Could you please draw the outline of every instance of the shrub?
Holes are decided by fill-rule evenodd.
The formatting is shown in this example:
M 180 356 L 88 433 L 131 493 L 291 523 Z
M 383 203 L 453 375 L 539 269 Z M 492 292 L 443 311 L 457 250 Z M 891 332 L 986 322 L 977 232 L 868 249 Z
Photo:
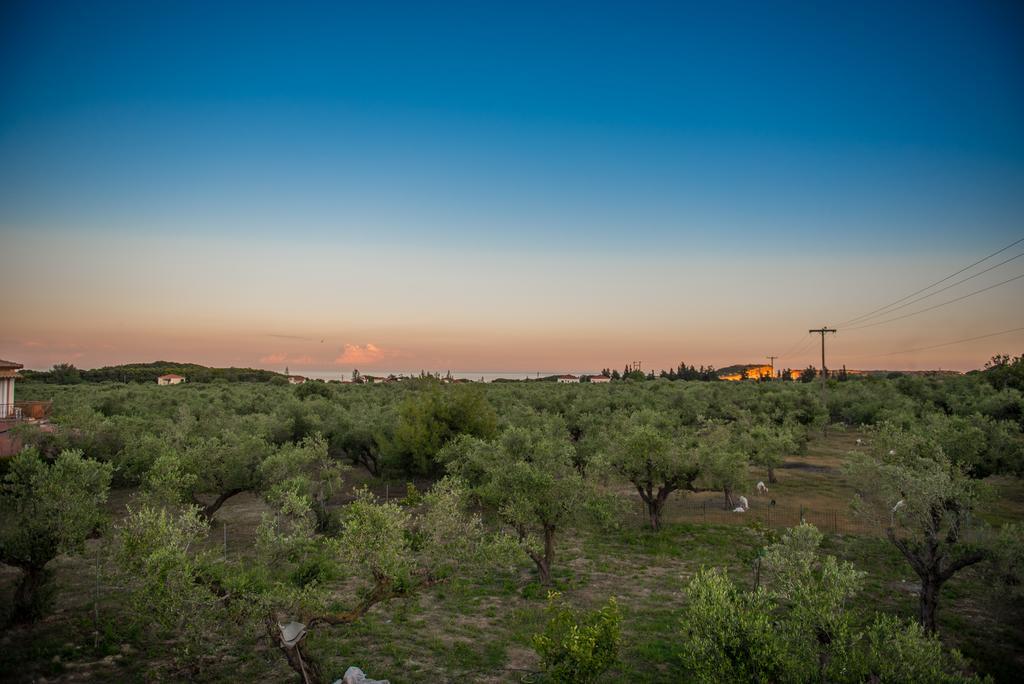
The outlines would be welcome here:
M 593 611 L 577 612 L 565 603 L 557 591 L 548 594 L 548 621 L 543 633 L 534 635 L 532 644 L 540 657 L 547 681 L 578 684 L 592 682 L 617 662 L 621 635 L 621 617 L 615 598 L 611 597 L 603 607 Z

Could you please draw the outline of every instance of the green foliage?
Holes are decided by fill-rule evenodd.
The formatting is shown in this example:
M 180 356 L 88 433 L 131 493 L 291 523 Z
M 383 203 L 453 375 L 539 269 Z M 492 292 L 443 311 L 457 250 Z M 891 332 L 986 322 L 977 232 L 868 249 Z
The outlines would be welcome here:
M 737 433 L 737 438 L 741 445 L 748 455 L 750 462 L 767 469 L 769 482 L 775 482 L 774 469 L 781 466 L 786 456 L 795 453 L 798 447 L 797 429 L 789 425 L 777 425 L 765 422 L 758 422 L 751 425 L 738 426 Z
M 774 604 L 765 590 L 750 593 L 740 590 L 721 572 L 703 569 L 690 582 L 686 591 L 687 601 L 680 620 L 682 627 L 682 644 L 679 656 L 683 665 L 695 681 L 710 682 L 786 681 L 785 673 L 792 667 L 787 661 L 788 653 L 773 624 Z
M 342 525 L 335 534 L 316 534 L 309 499 L 299 489 L 283 487 L 270 500 L 275 512 L 265 518 L 258 534 L 257 554 L 244 556 L 228 567 L 214 554 L 201 550 L 209 525 L 194 506 L 177 513 L 147 505 L 132 510 L 118 529 L 120 543 L 117 559 L 121 580 L 127 587 L 133 614 L 155 639 L 169 639 L 180 666 L 195 670 L 229 643 L 253 642 L 271 626 L 270 634 L 276 639 L 276 622 L 299 621 L 312 628 L 315 624 L 347 624 L 357 621 L 376 603 L 408 595 L 457 575 L 470 576 L 508 562 L 511 545 L 507 537 L 487 534 L 479 517 L 468 512 L 468 495 L 457 480 L 445 478 L 424 495 L 422 505 L 415 511 L 378 501 L 364 488 L 344 510 Z M 303 657 L 311 663 L 315 656 L 307 651 Z
M 343 466 L 329 456 L 327 442 L 320 434 L 303 439 L 299 444 L 286 444 L 259 462 L 259 480 L 266 489 L 269 498 L 280 497 L 285 490 L 306 498 L 316 518 L 317 529 L 326 530 L 331 524 L 327 503 L 333 494 L 341 488 Z
M 1006 355 L 996 355 L 986 364 L 984 374 L 986 380 L 994 387 L 998 389 L 1012 388 L 1024 392 L 1024 355 L 1013 357 Z
M 74 365 L 66 363 L 55 364 L 50 371 L 38 371 L 24 370 L 18 374 L 30 381 L 57 384 L 100 383 L 106 382 L 127 383 L 155 383 L 159 376 L 167 374 L 177 374 L 185 376 L 188 382 L 208 383 L 216 381 L 239 382 L 266 382 L 275 381 L 286 382 L 283 376 L 272 371 L 247 368 L 212 368 L 194 364 L 160 361 L 148 363 L 136 363 L 85 370 L 76 369 Z
M 974 513 L 985 491 L 981 484 L 968 476 L 963 466 L 950 460 L 932 432 L 909 430 L 885 422 L 874 433 L 871 440 L 871 454 L 853 454 L 847 471 L 857 490 L 854 506 L 860 515 L 885 530 L 890 541 L 903 555 L 921 581 L 919 620 L 930 632 L 936 629 L 935 614 L 942 585 L 957 572 L 986 558 L 987 552 L 970 542 L 969 532 L 977 525 Z
M 733 508 L 736 504 L 732 496 L 734 491 L 744 486 L 748 479 L 749 460 L 740 437 L 742 433 L 733 425 L 721 423 L 707 423 L 698 435 L 697 450 L 697 457 L 700 468 L 701 477 L 711 488 L 723 491 L 725 508 Z
M 451 472 L 465 480 L 472 488 L 476 497 L 499 517 L 518 538 L 523 549 L 536 564 L 542 582 L 546 584 L 551 581 L 551 567 L 554 559 L 556 534 L 575 525 L 594 520 L 603 513 L 602 501 L 591 484 L 582 477 L 574 465 L 573 448 L 566 434 L 539 429 L 509 428 L 493 443 L 464 435 L 448 445 L 439 456 Z
M 978 677 L 968 673 L 967 665 L 958 650 L 946 650 L 938 637 L 927 634 L 919 624 L 913 621 L 906 621 L 890 615 L 878 614 L 864 632 L 862 648 L 848 661 L 846 681 L 876 681 L 882 684 L 895 684 L 903 682 L 930 682 L 938 684 L 965 684 L 982 681 Z
M 38 618 L 46 608 L 48 574 L 44 567 L 59 554 L 74 554 L 83 552 L 86 538 L 101 526 L 105 519 L 101 506 L 107 499 L 112 470 L 111 466 L 86 459 L 77 451 L 62 451 L 52 464 L 45 462 L 35 449 L 25 449 L 11 459 L 8 471 L 0 488 L 0 562 L 19 568 L 24 573 L 16 592 L 11 618 L 18 621 Z
M 567 605 L 558 592 L 548 592 L 547 620 L 543 633 L 534 635 L 532 643 L 540 658 L 546 681 L 569 684 L 586 684 L 596 681 L 600 676 L 617 662 L 621 638 L 621 616 L 615 598 L 611 597 L 603 607 L 592 611 L 577 612 Z
M 386 443 L 385 451 L 393 466 L 402 472 L 423 475 L 435 473 L 441 468 L 436 459 L 438 452 L 453 438 L 461 434 L 484 438 L 492 437 L 495 433 L 497 421 L 495 412 L 482 392 L 475 388 L 455 385 L 449 392 L 442 392 L 439 385 L 430 384 L 425 390 L 407 396 L 398 407 L 398 419 L 392 436 Z
M 971 682 L 979 679 L 966 673 L 964 660 L 957 651 L 946 651 L 936 637 L 929 635 L 918 625 L 887 616 L 875 616 L 867 626 L 858 626 L 859 616 L 849 607 L 864 574 L 832 556 L 822 556 L 818 549 L 822 536 L 812 525 L 800 525 L 766 550 L 765 561 L 771 571 L 768 586 L 744 593 L 724 573 L 705 569 L 697 574 L 686 589 L 687 600 L 681 619 L 681 661 L 695 682 L 796 682 L 817 681 L 840 682 Z
M 699 472 L 692 433 L 677 437 L 664 425 L 668 417 L 661 414 L 635 414 L 627 426 L 610 445 L 609 464 L 614 470 L 634 485 L 646 505 L 652 528 L 657 530 L 660 525 L 660 516 L 669 495 L 674 491 L 691 487 Z

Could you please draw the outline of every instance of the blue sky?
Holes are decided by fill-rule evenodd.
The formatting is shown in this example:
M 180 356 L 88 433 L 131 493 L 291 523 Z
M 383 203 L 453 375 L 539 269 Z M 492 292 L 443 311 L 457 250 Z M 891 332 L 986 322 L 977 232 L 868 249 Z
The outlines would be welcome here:
M 248 3 L 6 3 L 0 12 L 0 231 L 24 245 L 41 234 L 74 236 L 102 252 L 130 233 L 192 253 L 208 239 L 224 240 L 238 249 L 294 254 L 333 249 L 340 260 L 362 253 L 388 253 L 404 267 L 423 250 L 501 260 L 554 252 L 600 258 L 751 259 L 768 255 L 802 261 L 845 252 L 852 262 L 834 264 L 846 293 L 862 274 L 856 259 L 881 252 L 905 266 L 908 287 L 1014 240 L 1024 222 L 1024 6 L 1017 2 L 559 3 L 557 7 L 524 3 Z M 874 307 L 868 292 L 846 305 L 851 315 Z M 144 258 L 148 244 L 136 242 L 128 258 Z

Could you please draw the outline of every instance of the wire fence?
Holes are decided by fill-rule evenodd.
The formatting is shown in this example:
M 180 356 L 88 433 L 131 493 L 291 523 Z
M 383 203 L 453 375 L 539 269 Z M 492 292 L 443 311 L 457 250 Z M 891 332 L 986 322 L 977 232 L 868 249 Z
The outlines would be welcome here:
M 756 499 L 749 502 L 749 507 L 744 513 L 736 512 L 731 508 L 725 508 L 723 498 L 711 500 L 671 500 L 667 502 L 661 518 L 666 522 L 679 523 L 699 523 L 744 525 L 756 520 L 770 528 L 790 528 L 804 521 L 814 525 L 823 532 L 835 534 L 876 535 L 881 532 L 876 527 L 844 510 L 829 508 L 817 508 L 801 504 L 776 504 Z

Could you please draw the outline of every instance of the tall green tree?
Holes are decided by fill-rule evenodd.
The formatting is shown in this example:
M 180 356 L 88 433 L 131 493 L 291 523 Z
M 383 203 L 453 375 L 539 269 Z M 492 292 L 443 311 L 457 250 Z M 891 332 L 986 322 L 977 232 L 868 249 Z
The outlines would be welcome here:
M 652 530 L 660 529 L 662 511 L 671 493 L 678 490 L 691 488 L 700 471 L 694 451 L 694 435 L 674 438 L 667 426 L 647 423 L 642 416 L 635 416 L 631 422 L 609 447 L 609 463 L 614 470 L 634 485 L 646 507 Z
M 709 423 L 703 426 L 697 436 L 697 456 L 701 477 L 709 487 L 723 492 L 725 509 L 736 508 L 735 491 L 743 486 L 748 480 L 749 458 L 744 448 L 743 441 L 738 436 L 737 427 L 733 424 Z
M 794 453 L 798 447 L 798 442 L 794 434 L 794 428 L 786 425 L 777 425 L 765 422 L 757 422 L 750 425 L 737 426 L 738 437 L 747 451 L 751 463 L 766 468 L 769 483 L 777 483 L 775 470 L 783 463 L 786 455 Z
M 463 386 L 449 386 L 445 392 L 437 382 L 425 382 L 422 389 L 406 396 L 397 407 L 398 417 L 392 434 L 385 442 L 383 449 L 390 464 L 402 473 L 421 475 L 436 474 L 441 467 L 436 458 L 441 448 L 458 435 L 465 434 L 483 438 L 493 437 L 496 431 L 497 415 L 479 388 Z
M 47 586 L 50 576 L 45 566 L 59 554 L 82 553 L 86 538 L 104 522 L 102 506 L 107 497 L 113 466 L 86 459 L 77 451 L 62 451 L 52 464 L 45 462 L 35 449 L 25 449 L 10 460 L 9 469 L 0 488 L 0 561 L 22 570 L 22 575 L 15 592 L 11 617 L 16 621 L 29 621 L 39 617 L 46 608 L 50 592 Z
M 960 570 L 985 560 L 988 554 L 985 548 L 971 541 L 970 531 L 978 526 L 975 515 L 982 493 L 982 485 L 967 475 L 964 467 L 951 461 L 931 434 L 918 430 L 905 429 L 886 423 L 873 433 L 871 454 L 853 454 L 848 472 L 857 490 L 855 505 L 861 515 L 886 531 L 887 538 L 897 548 L 920 579 L 919 606 L 919 622 L 929 632 L 936 632 L 936 615 L 941 589 Z
M 523 550 L 535 564 L 541 584 L 551 585 L 557 534 L 594 518 L 601 513 L 601 501 L 592 484 L 583 478 L 575 466 L 572 445 L 567 436 L 537 429 L 509 428 L 496 440 L 490 442 L 467 436 L 460 437 L 447 446 L 441 456 L 451 472 L 469 482 L 479 500 L 496 513 L 501 521 L 513 532 Z

